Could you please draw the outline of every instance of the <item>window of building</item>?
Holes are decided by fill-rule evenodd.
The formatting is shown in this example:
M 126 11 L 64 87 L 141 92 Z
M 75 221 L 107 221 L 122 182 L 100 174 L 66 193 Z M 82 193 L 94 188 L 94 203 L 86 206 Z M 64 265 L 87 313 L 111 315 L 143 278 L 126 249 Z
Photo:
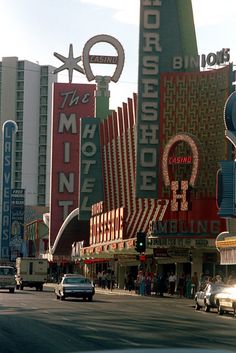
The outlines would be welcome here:
M 42 85 L 47 86 L 48 84 L 48 77 L 46 77 L 42 76 L 40 82 L 41 85 L 44 86 Z
M 39 195 L 38 198 L 38 205 L 43 206 L 45 205 L 45 197 L 43 195 Z
M 24 61 L 18 61 L 18 70 L 24 70 Z
M 44 164 L 42 165 L 46 164 L 46 156 L 44 155 L 40 155 L 39 158 L 39 164 L 41 165 Z
M 39 154 L 41 155 L 45 155 L 46 153 L 46 146 L 45 145 L 41 146 L 40 144 L 39 150 Z
M 40 95 L 43 96 L 47 96 L 48 95 L 48 91 L 47 87 L 43 86 L 45 87 L 41 87 L 40 90 Z
M 19 120 L 23 120 L 23 112 L 21 111 L 17 111 L 16 114 L 17 124 L 19 124 Z
M 18 81 L 23 81 L 24 79 L 24 71 L 18 71 L 17 76 Z
M 18 81 L 17 84 L 17 90 L 23 90 L 24 88 L 24 82 L 20 81 Z
M 41 135 L 40 137 L 39 135 L 39 144 L 42 145 L 46 144 L 47 142 L 47 136 L 45 136 Z
M 40 104 L 43 105 L 47 105 L 47 97 L 41 97 L 40 100 Z
M 48 66 L 42 66 L 41 69 L 41 75 L 48 75 Z
M 22 149 L 22 142 L 18 142 L 20 141 L 16 142 L 16 151 L 21 151 Z
M 17 110 L 23 110 L 23 102 L 17 102 L 16 107 Z

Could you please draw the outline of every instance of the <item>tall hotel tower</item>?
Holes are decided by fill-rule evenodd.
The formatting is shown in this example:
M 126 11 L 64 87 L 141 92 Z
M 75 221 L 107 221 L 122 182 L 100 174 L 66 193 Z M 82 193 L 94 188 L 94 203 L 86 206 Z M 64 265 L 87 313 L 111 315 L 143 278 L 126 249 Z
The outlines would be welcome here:
M 2 166 L 2 148 L 3 138 L 2 127 L 5 121 L 12 120 L 16 122 L 18 130 L 14 137 L 14 145 L 12 159 L 12 188 L 25 190 L 25 205 L 30 206 L 49 206 L 49 180 L 50 157 L 51 141 L 51 118 L 52 96 L 52 83 L 57 81 L 57 76 L 53 74 L 54 67 L 50 66 L 43 66 L 27 61 L 22 61 L 15 57 L 4 57 L 0 63 L 0 121 L 1 127 L 0 140 L 1 144 L 0 153 L 0 160 Z M 0 180 L 2 180 L 2 171 L 1 169 Z

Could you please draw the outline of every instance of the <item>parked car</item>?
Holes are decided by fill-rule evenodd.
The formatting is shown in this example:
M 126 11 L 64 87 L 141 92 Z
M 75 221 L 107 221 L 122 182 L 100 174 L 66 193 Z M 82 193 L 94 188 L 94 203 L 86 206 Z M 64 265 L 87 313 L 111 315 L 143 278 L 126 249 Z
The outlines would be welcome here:
M 65 300 L 66 298 L 70 297 L 83 298 L 83 300 L 89 299 L 88 300 L 88 301 L 92 301 L 95 293 L 95 287 L 92 281 L 89 279 L 80 275 L 69 275 L 65 274 L 55 288 L 55 292 L 57 299 Z
M 9 290 L 10 293 L 14 293 L 16 285 L 15 274 L 15 269 L 11 266 L 6 266 L 2 265 L 4 266 L 0 266 L 0 289 L 5 289 Z
M 215 300 L 215 295 L 223 290 L 223 289 L 228 287 L 226 284 L 222 283 L 208 283 L 204 285 L 202 285 L 202 286 L 198 292 L 197 291 L 194 298 L 195 302 L 195 309 L 199 311 L 202 307 L 207 312 L 209 312 L 211 308 L 217 308 L 217 306 Z
M 235 317 L 236 315 L 236 285 L 234 286 L 230 286 L 229 288 L 225 289 L 217 294 L 215 297 L 215 300 L 219 316 L 220 315 L 222 315 L 227 312 L 232 312 Z

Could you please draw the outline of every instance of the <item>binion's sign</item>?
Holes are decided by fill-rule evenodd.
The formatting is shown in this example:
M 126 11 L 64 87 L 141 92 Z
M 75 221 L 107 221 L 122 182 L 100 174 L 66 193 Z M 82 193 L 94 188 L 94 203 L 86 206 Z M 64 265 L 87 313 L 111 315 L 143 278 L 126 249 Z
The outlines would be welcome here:
M 229 62 L 230 60 L 230 49 L 226 48 L 223 48 L 222 50 L 216 52 L 216 53 L 212 52 L 195 56 L 185 56 L 183 57 L 179 56 L 175 56 L 173 59 L 173 69 L 177 70 L 180 69 L 199 68 L 199 67 L 204 68 L 207 66 L 211 67 L 216 65 L 220 66 L 221 65 Z

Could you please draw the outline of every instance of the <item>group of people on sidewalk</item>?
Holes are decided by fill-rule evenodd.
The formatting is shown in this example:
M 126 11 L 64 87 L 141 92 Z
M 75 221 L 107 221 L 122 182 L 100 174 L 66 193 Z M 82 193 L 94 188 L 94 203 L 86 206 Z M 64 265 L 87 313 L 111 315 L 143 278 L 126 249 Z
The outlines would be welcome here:
M 192 298 L 194 294 L 199 288 L 199 280 L 196 271 L 192 277 L 188 274 L 183 273 L 177 277 L 173 272 L 168 273 L 164 274 L 160 272 L 154 273 L 143 271 L 139 271 L 136 279 L 134 280 L 130 274 L 126 275 L 125 289 L 130 291 L 134 289 L 136 293 L 147 296 L 154 295 L 158 295 L 162 297 L 165 293 L 171 295 L 177 294 L 179 297 Z
M 97 282 L 96 284 L 103 289 L 110 289 L 110 290 L 114 289 L 115 285 L 115 274 L 113 270 L 107 269 L 109 270 L 98 272 L 97 275 Z
M 147 272 L 140 271 L 135 282 L 135 291 L 141 295 L 152 295 L 150 294 L 158 295 L 162 297 L 165 293 L 171 295 L 177 294 L 180 297 L 192 298 L 193 294 L 198 288 L 199 282 L 198 277 L 196 271 L 192 277 L 188 274 L 183 273 L 178 277 L 172 272 L 164 274 L 160 272 L 154 274 Z
M 192 276 L 183 272 L 178 276 L 173 272 L 162 273 L 158 272 L 154 273 L 141 270 L 143 271 L 139 271 L 135 279 L 131 273 L 126 273 L 124 284 L 124 290 L 133 291 L 142 296 L 156 295 L 161 297 L 167 294 L 171 296 L 176 295 L 180 298 L 185 298 L 192 299 L 202 285 L 209 282 L 223 282 L 222 278 L 218 273 L 214 278 L 206 274 L 201 274 L 199 278 L 196 271 Z M 116 286 L 116 280 L 114 271 L 110 270 L 97 272 L 97 281 L 96 283 L 99 288 L 113 290 Z M 236 278 L 231 275 L 225 282 L 236 282 Z

